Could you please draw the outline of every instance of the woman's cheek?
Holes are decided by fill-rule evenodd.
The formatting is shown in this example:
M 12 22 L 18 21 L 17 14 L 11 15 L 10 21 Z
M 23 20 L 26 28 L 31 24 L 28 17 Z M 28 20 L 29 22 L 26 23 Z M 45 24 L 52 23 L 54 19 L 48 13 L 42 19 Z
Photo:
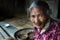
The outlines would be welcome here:
M 31 22 L 34 23 L 34 18 L 30 18 Z
M 45 22 L 45 18 L 41 18 L 39 19 L 43 24 Z

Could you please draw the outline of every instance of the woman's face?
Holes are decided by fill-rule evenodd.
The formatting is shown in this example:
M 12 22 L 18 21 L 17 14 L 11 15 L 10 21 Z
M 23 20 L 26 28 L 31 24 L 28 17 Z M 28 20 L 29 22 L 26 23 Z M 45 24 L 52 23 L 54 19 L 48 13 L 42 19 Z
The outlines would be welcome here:
M 33 26 L 39 29 L 39 28 L 43 28 L 46 21 L 47 17 L 44 12 L 44 11 L 37 8 L 33 8 L 30 14 L 30 19 L 33 24 Z

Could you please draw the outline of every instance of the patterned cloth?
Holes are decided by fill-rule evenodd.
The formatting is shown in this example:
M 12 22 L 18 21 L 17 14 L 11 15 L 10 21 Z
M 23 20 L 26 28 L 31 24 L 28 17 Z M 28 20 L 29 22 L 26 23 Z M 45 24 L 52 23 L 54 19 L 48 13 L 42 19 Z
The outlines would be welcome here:
M 60 23 L 52 19 L 51 18 L 49 28 L 42 34 L 39 33 L 41 32 L 37 32 L 36 26 L 34 29 L 34 40 L 60 40 Z

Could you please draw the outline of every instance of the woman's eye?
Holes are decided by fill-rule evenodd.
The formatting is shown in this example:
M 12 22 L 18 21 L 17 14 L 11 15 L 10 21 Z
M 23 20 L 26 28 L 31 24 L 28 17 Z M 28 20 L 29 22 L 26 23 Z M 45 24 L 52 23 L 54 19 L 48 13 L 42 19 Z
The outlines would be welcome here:
M 39 16 L 44 17 L 44 15 L 43 14 L 39 14 Z
M 35 16 L 33 14 L 31 17 L 35 18 Z

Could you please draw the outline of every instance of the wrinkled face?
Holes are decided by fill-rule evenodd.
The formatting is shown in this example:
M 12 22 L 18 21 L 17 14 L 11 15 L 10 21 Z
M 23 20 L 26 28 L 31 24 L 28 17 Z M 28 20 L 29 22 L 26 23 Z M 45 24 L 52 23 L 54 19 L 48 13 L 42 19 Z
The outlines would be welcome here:
M 43 28 L 45 24 L 47 17 L 44 12 L 44 11 L 37 8 L 33 8 L 30 14 L 30 19 L 33 24 L 34 27 L 39 28 Z

